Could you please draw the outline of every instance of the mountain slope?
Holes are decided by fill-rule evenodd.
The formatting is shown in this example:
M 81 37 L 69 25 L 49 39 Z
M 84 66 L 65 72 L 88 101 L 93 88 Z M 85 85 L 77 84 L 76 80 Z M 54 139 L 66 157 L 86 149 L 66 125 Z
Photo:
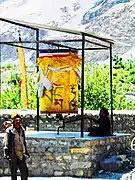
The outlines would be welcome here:
M 127 57 L 134 56 L 135 38 L 135 0 L 79 0 L 71 0 L 73 1 L 65 0 L 57 0 L 57 4 L 52 0 L 49 1 L 45 0 L 40 0 L 36 1 L 30 0 L 7 0 L 3 2 L 2 0 L 0 5 L 0 15 L 4 17 L 8 17 L 12 18 L 21 19 L 27 21 L 40 23 L 48 25 L 63 27 L 81 30 L 94 32 L 101 35 L 110 37 L 116 40 L 114 48 L 114 52 L 124 56 L 125 53 Z M 18 40 L 18 32 L 17 34 L 18 27 L 5 23 L 1 23 L 1 30 L 0 32 L 1 36 L 1 40 L 10 40 Z M 7 61 L 11 62 L 18 58 L 17 57 L 16 49 L 12 47 L 6 46 L 2 46 L 1 51 L 1 61 L 7 62 Z M 86 53 L 88 59 L 95 61 L 98 61 L 107 59 L 110 53 L 102 51 L 97 58 L 97 54 L 93 52 Z M 21 31 L 23 41 L 24 40 L 32 40 L 35 36 L 33 31 L 25 28 L 19 28 Z M 41 31 L 41 39 L 46 38 L 55 38 L 58 34 L 53 32 L 53 33 L 46 31 L 45 32 Z M 35 60 L 35 53 L 31 51 L 25 50 L 27 55 L 25 59 L 33 61 Z M 30 46 L 34 48 L 34 45 Z

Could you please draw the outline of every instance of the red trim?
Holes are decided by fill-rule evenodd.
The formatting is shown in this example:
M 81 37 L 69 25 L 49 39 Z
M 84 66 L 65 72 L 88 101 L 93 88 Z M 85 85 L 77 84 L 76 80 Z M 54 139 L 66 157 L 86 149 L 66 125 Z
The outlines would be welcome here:
M 57 112 L 59 111 L 51 110 L 53 111 L 40 111 L 41 114 L 60 114 L 64 113 L 68 114 L 71 113 L 78 114 L 78 110 L 74 110 L 64 111 Z

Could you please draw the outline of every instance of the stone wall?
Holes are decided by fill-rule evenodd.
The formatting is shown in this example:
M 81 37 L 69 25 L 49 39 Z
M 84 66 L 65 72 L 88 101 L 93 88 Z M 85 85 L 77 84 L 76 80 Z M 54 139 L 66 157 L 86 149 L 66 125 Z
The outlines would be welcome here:
M 113 117 L 114 121 L 114 131 L 116 132 L 129 133 L 131 132 L 131 128 L 134 129 L 135 129 L 135 111 L 114 111 Z M 61 126 L 63 121 L 58 119 L 53 116 L 40 115 L 39 120 L 40 118 L 39 125 L 40 123 L 39 128 L 41 131 L 52 130 L 56 131 L 58 127 Z M 24 111 L 18 110 L 17 112 L 24 117 L 24 121 L 23 125 L 25 126 L 34 128 L 36 131 L 37 124 L 36 126 L 37 122 L 36 111 Z M 0 130 L 0 132 L 3 132 L 4 130 L 4 126 L 3 128 L 2 123 L 6 120 L 10 119 L 10 114 L 13 114 L 11 113 L 17 110 L 1 110 Z M 77 122 L 74 122 L 66 124 L 65 129 L 60 129 L 60 131 L 80 131 L 80 121 L 75 121 Z M 93 117 L 97 119 L 99 111 L 85 111 L 86 114 L 88 114 L 88 116 L 93 118 Z M 85 119 L 84 122 L 85 127 L 84 128 L 84 132 L 90 125 L 90 121 L 89 119 Z
M 99 167 L 99 161 L 106 156 L 114 154 L 119 154 L 124 152 L 129 145 L 130 137 L 126 135 L 124 136 L 119 136 L 100 138 L 93 139 L 91 140 L 87 138 L 78 138 L 80 139 L 72 138 L 47 138 L 43 139 L 43 138 L 26 137 L 28 149 L 31 157 L 27 160 L 29 171 L 29 176 L 66 176 L 87 177 L 91 177 L 94 173 Z M 0 176 L 11 175 L 8 167 L 8 161 L 3 158 L 3 154 L 1 153 L 0 154 Z M 1 132 L 0 141 L 0 152 L 2 151 L 2 143 L 3 137 Z

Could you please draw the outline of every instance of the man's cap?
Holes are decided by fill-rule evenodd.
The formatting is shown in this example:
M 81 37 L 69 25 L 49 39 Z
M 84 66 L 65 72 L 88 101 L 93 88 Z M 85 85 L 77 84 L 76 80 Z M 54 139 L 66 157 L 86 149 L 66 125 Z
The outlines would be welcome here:
M 16 112 L 13 112 L 11 116 L 11 119 L 15 120 L 13 119 L 17 118 L 21 118 L 22 119 L 20 115 Z
M 11 118 L 13 119 L 19 114 L 17 112 L 13 112 L 11 115 Z

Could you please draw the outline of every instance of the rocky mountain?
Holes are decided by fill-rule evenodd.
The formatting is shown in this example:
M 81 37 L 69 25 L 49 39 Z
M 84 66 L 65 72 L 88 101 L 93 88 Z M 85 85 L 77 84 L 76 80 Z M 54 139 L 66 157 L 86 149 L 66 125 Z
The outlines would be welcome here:
M 36 1 L 30 0 L 0 0 L 0 17 L 8 17 L 16 19 L 39 23 L 54 26 L 69 28 L 85 31 L 93 32 L 103 36 L 111 38 L 115 40 L 115 44 L 113 50 L 113 54 L 118 54 L 126 58 L 135 57 L 135 0 L 57 0 L 57 3 L 52 0 L 40 0 Z M 33 31 L 25 28 L 20 28 L 10 24 L 1 22 L 0 37 L 1 41 L 9 41 L 18 40 L 18 28 L 21 32 L 22 40 L 34 40 L 35 35 Z M 6 45 L 1 46 L 1 62 L 6 63 L 17 62 L 17 55 L 15 47 L 10 47 Z M 96 52 L 86 52 L 87 59 L 94 61 L 102 61 L 106 60 L 109 56 L 109 52 L 102 51 L 104 52 L 98 52 L 98 57 Z M 41 39 L 60 38 L 64 36 L 57 33 L 45 31 L 41 31 L 40 34 Z M 35 60 L 35 52 L 33 51 L 25 50 L 26 56 L 26 60 L 33 63 Z M 69 38 L 66 34 L 65 38 Z M 30 47 L 34 47 L 34 45 L 30 45 Z

